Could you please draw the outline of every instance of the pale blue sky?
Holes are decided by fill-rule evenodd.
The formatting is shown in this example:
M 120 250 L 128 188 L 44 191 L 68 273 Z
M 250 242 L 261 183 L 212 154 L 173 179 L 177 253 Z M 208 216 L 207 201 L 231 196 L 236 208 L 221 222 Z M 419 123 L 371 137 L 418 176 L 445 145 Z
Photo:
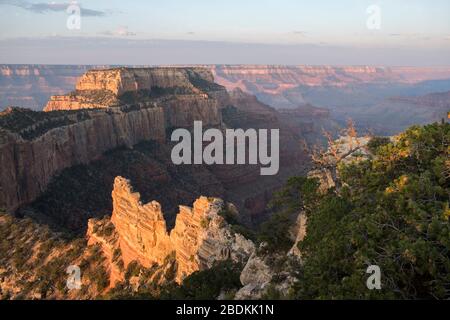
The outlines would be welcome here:
M 181 57 L 174 59 L 167 57 L 167 63 L 192 63 L 191 55 L 197 54 L 201 62 L 202 52 L 196 52 L 196 44 L 209 45 L 220 43 L 223 47 L 228 42 L 239 46 L 238 54 L 248 46 L 248 50 L 253 50 L 260 45 L 281 46 L 280 51 L 289 49 L 289 56 L 295 56 L 296 48 L 324 47 L 322 51 L 313 54 L 318 62 L 333 63 L 332 48 L 339 50 L 347 49 L 363 50 L 368 64 L 382 63 L 387 64 L 397 64 L 403 60 L 397 52 L 409 52 L 415 57 L 408 60 L 413 64 L 424 64 L 425 59 L 433 59 L 433 63 L 450 64 L 450 58 L 445 58 L 450 49 L 450 0 L 316 0 L 312 1 L 290 0 L 136 0 L 85 0 L 77 2 L 82 6 L 81 30 L 69 30 L 66 26 L 68 15 L 65 11 L 68 1 L 18 0 L 0 0 L 0 62 L 16 63 L 20 59 L 31 60 L 32 56 L 28 56 L 22 51 L 36 51 L 36 61 L 42 61 L 65 41 L 76 47 L 73 57 L 67 56 L 68 60 L 83 61 L 96 58 L 95 52 L 101 53 L 103 44 L 121 51 L 126 42 L 130 49 L 148 44 L 148 40 L 169 40 L 178 45 L 179 50 L 187 50 L 186 61 Z M 367 29 L 367 7 L 374 4 L 381 9 L 380 30 Z M 122 51 L 123 56 L 115 62 L 132 64 L 146 60 L 136 52 L 128 56 Z M 384 48 L 387 55 L 384 60 L 370 54 L 372 48 L 375 52 Z M 283 56 L 267 56 L 267 60 L 283 63 Z M 86 58 L 80 59 L 80 49 L 86 50 L 88 45 L 91 53 L 81 53 Z M 237 55 L 234 59 L 217 63 L 240 63 Z M 298 63 L 291 58 L 286 57 L 286 64 Z M 212 57 L 204 56 L 204 60 L 210 61 Z

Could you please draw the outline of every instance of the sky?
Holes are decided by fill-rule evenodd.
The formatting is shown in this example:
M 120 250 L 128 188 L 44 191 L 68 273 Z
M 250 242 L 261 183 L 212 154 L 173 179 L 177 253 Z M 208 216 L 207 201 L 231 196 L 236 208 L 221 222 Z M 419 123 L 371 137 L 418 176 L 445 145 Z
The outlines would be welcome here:
M 83 0 L 79 2 L 30 0 L 0 0 L 0 63 L 93 64 L 239 64 L 322 64 L 415 65 L 419 66 L 436 65 L 450 65 L 450 0 L 319 0 L 311 1 L 289 0 Z

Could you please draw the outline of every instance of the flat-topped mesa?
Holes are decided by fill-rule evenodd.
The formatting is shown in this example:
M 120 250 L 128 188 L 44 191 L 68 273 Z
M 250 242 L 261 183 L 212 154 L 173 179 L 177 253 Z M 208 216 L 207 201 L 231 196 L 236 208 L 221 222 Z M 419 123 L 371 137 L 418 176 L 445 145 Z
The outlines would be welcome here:
M 132 102 L 136 100 L 145 100 L 166 95 L 193 95 L 208 97 L 208 92 L 220 91 L 225 89 L 214 83 L 214 79 L 210 70 L 199 68 L 180 68 L 170 67 L 148 68 L 125 68 L 121 68 L 105 69 L 88 71 L 78 80 L 75 91 L 67 95 L 59 96 L 52 96 L 44 111 L 61 110 L 69 110 L 93 108 L 104 108 L 111 107 Z
M 168 257 L 174 253 L 177 267 L 175 280 L 180 283 L 183 278 L 195 271 L 210 268 L 217 261 L 230 259 L 234 261 L 245 262 L 254 250 L 254 244 L 241 235 L 234 232 L 220 213 L 226 209 L 226 205 L 221 199 L 201 197 L 194 202 L 193 207 L 180 206 L 180 211 L 177 216 L 175 226 L 169 234 L 166 228 L 166 223 L 162 213 L 160 204 L 155 201 L 145 204 L 141 203 L 139 193 L 133 191 L 129 181 L 121 177 L 116 177 L 112 194 L 113 200 L 113 210 L 111 221 L 115 227 L 124 265 L 128 266 L 134 259 L 147 268 L 156 265 L 162 266 Z M 92 227 L 88 237 L 92 239 Z
M 109 90 L 118 97 L 126 92 L 144 90 L 150 90 L 155 87 L 162 88 L 172 88 L 176 87 L 183 88 L 196 89 L 191 79 L 196 78 L 201 79 L 207 82 L 214 82 L 212 74 L 209 70 L 205 69 L 185 68 L 116 68 L 118 69 L 96 70 L 89 71 L 81 77 L 76 86 L 76 89 L 81 91 L 86 90 Z

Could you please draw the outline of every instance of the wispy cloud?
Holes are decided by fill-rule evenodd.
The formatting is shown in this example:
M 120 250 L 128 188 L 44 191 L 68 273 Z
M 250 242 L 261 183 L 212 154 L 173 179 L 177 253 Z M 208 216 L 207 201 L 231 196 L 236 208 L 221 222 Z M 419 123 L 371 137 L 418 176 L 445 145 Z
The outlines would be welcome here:
M 433 39 L 431 38 L 433 37 L 420 33 L 407 33 L 403 34 L 397 33 L 392 33 L 388 35 L 391 37 L 401 37 L 405 39 L 420 40 L 425 40 L 425 41 Z
M 396 46 L 388 47 L 363 47 L 303 44 L 283 45 L 191 40 L 172 40 L 138 39 L 131 37 L 84 37 L 73 36 L 67 37 L 41 37 L 0 39 L 0 63 L 17 64 L 98 64 L 127 65 L 192 64 L 282 64 L 295 65 L 299 64 L 322 65 L 369 65 L 406 66 L 450 66 L 450 47 L 442 48 L 438 50 L 432 47 L 424 46 L 413 49 L 409 47 Z
M 44 3 L 45 2 L 39 3 L 33 3 L 23 0 L 0 0 L 0 5 L 6 5 L 15 6 L 34 13 L 43 14 L 51 12 L 65 12 L 70 5 L 75 2 L 58 3 L 54 2 Z M 101 17 L 106 15 L 106 11 L 102 11 L 84 8 L 80 4 L 81 15 L 87 17 Z
M 105 31 L 99 34 L 103 35 L 110 36 L 127 37 L 130 36 L 134 36 L 137 34 L 134 32 L 132 32 L 128 30 L 128 26 L 119 26 L 116 30 L 110 31 Z

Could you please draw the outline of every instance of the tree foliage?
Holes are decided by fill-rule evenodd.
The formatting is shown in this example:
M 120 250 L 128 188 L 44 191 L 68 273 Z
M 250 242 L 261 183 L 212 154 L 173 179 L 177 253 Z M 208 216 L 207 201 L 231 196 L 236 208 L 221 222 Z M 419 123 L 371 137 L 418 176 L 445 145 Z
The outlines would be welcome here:
M 170 299 L 205 300 L 215 300 L 222 293 L 232 290 L 237 290 L 241 285 L 239 277 L 242 267 L 228 260 L 219 263 L 211 268 L 206 270 L 194 272 L 182 281 L 182 285 L 171 285 L 164 289 L 160 297 L 162 299 Z
M 343 187 L 314 199 L 317 193 L 310 189 L 302 198 L 308 221 L 306 238 L 299 244 L 304 262 L 296 290 L 297 298 L 331 298 L 335 299 L 352 298 L 400 298 L 404 299 L 425 298 L 450 298 L 450 229 L 449 225 L 450 179 L 450 124 L 434 124 L 423 127 L 413 126 L 391 143 L 382 143 L 375 148 L 376 154 L 374 159 L 338 167 Z M 367 277 L 366 270 L 369 265 L 378 265 L 381 269 L 382 290 L 369 290 L 366 285 Z

